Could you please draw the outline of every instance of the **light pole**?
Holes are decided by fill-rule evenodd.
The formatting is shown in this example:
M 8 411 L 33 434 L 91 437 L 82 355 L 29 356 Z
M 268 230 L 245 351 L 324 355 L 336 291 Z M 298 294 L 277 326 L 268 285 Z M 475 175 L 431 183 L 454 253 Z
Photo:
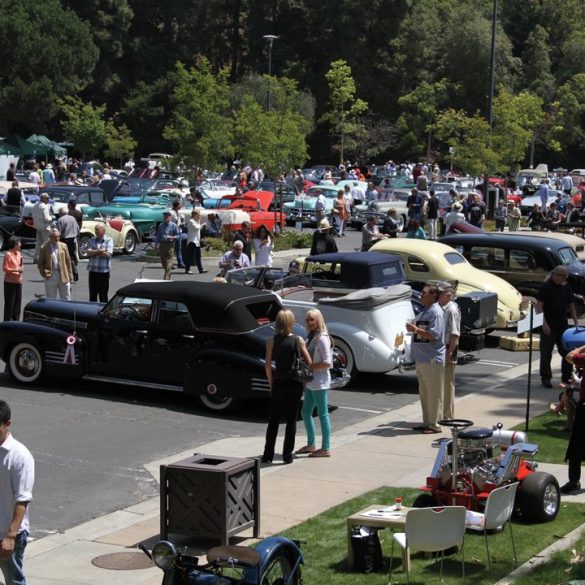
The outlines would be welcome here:
M 274 40 L 279 37 L 275 35 L 263 35 L 263 37 L 267 43 L 268 49 L 268 78 L 267 101 L 267 111 L 270 111 L 271 107 L 270 79 L 271 75 L 272 63 L 272 49 Z
M 489 86 L 488 117 L 489 129 L 491 134 L 493 126 L 493 109 L 494 87 L 495 76 L 496 56 L 496 38 L 497 16 L 497 0 L 493 0 L 492 23 L 491 48 L 490 57 Z

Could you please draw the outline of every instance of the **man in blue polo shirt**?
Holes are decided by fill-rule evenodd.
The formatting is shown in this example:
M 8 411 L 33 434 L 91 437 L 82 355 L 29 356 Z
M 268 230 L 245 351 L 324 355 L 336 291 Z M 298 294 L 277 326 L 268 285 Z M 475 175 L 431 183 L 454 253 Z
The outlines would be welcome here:
M 113 239 L 106 235 L 106 225 L 100 222 L 95 227 L 95 235 L 88 244 L 87 255 L 89 259 L 88 269 L 89 273 L 89 301 L 108 303 L 109 284 L 111 268 L 111 260 L 113 253 Z
M 159 252 L 161 263 L 164 269 L 164 280 L 170 280 L 171 278 L 174 255 L 174 244 L 176 239 L 181 237 L 181 232 L 179 228 L 175 223 L 171 221 L 172 217 L 169 211 L 163 212 L 163 221 L 157 228 L 155 240 L 159 247 Z

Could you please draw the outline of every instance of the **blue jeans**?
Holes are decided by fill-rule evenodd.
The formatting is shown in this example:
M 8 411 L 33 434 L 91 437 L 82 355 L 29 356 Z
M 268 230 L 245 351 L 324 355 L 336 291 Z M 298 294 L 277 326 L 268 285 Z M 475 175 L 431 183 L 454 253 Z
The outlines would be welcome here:
M 182 251 L 183 242 L 187 239 L 187 234 L 181 233 L 179 237 L 176 238 L 174 242 L 175 244 L 175 251 L 177 259 L 177 263 L 179 267 L 185 266 L 184 265 Z
M 302 408 L 301 412 L 307 435 L 307 444 L 313 448 L 316 442 L 315 427 L 312 414 L 315 406 L 316 406 L 321 428 L 322 440 L 322 444 L 321 449 L 327 451 L 330 449 L 330 441 L 331 429 L 328 408 L 328 390 L 313 390 L 305 389 Z
M 0 561 L 0 568 L 4 576 L 5 585 L 26 585 L 26 580 L 23 571 L 23 561 L 24 551 L 26 547 L 28 535 L 28 531 L 22 531 L 17 536 L 15 542 L 15 548 L 13 553 L 10 558 L 2 561 Z

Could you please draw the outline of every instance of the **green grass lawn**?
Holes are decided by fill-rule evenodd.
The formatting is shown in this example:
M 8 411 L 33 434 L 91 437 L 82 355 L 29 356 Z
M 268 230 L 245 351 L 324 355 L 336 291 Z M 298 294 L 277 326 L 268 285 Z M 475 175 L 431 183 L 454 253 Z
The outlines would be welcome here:
M 388 563 L 392 540 L 390 530 L 379 531 L 385 561 L 385 569 L 366 575 L 354 572 L 347 567 L 346 518 L 361 509 L 371 504 L 392 504 L 396 496 L 402 496 L 406 505 L 411 504 L 420 491 L 413 489 L 383 487 L 337 506 L 287 531 L 285 536 L 306 541 L 302 548 L 305 556 L 304 581 L 307 585 L 380 585 L 388 583 Z M 489 572 L 487 568 L 485 545 L 482 534 L 468 533 L 465 539 L 465 557 L 466 581 L 475 585 L 487 585 L 495 583 L 514 569 L 509 529 L 502 533 L 490 535 L 490 550 L 492 558 L 492 567 Z M 558 517 L 553 523 L 530 525 L 514 522 L 514 532 L 518 561 L 521 564 L 585 521 L 585 504 L 562 504 Z M 432 584 L 441 582 L 439 567 L 421 553 L 413 553 L 412 558 L 411 584 Z M 461 583 L 461 557 L 459 553 L 444 558 L 444 584 Z M 394 546 L 394 582 L 406 582 L 406 575 L 402 572 L 400 547 Z M 526 581 L 526 583 L 545 583 L 545 581 Z M 548 585 L 562 581 L 546 581 Z
M 533 570 L 528 574 L 516 580 L 514 585 L 565 585 L 571 582 L 579 580 L 585 580 L 585 535 L 583 535 L 572 546 L 565 550 L 555 553 L 549 561 Z
M 551 412 L 547 412 L 530 420 L 529 424 L 528 441 L 539 445 L 539 450 L 536 459 L 538 462 L 547 463 L 564 464 L 564 457 L 570 433 L 562 429 L 566 422 L 566 417 L 557 415 Z M 513 430 L 524 431 L 525 423 L 513 427 Z

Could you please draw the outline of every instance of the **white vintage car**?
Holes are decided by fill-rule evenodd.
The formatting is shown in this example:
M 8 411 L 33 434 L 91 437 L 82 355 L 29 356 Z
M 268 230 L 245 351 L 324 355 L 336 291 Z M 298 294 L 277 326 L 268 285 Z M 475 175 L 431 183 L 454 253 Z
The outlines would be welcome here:
M 294 313 L 297 323 L 304 324 L 306 311 L 314 307 L 322 312 L 329 331 L 335 343 L 336 350 L 349 376 L 356 376 L 359 372 L 386 373 L 410 362 L 410 340 L 405 327 L 407 320 L 414 318 L 411 287 L 402 283 L 404 272 L 399 258 L 368 253 L 322 254 L 325 264 L 315 267 L 314 272 L 285 276 L 280 268 L 256 267 L 231 271 L 226 277 L 231 284 L 243 284 L 260 288 L 270 288 L 282 297 L 283 305 Z
M 139 240 L 138 233 L 132 221 L 119 218 L 114 218 L 103 222 L 106 226 L 106 235 L 112 238 L 115 252 L 121 252 L 128 255 L 133 253 Z M 96 224 L 101 223 L 97 220 L 90 220 L 84 218 L 78 241 L 78 249 L 79 257 L 83 259 L 87 258 L 87 250 L 90 240 L 95 234 L 95 228 Z

